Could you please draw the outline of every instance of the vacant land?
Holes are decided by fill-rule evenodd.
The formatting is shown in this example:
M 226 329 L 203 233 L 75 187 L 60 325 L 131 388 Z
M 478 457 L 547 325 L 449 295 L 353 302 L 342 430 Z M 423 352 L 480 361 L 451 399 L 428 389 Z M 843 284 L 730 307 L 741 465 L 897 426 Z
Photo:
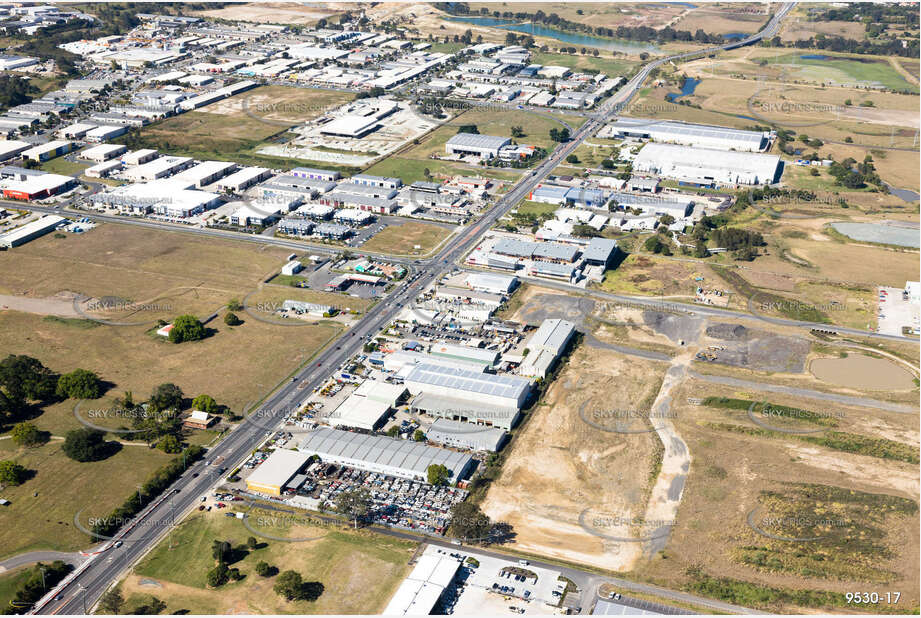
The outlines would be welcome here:
M 304 164 L 296 160 L 259 154 L 255 152 L 268 139 L 284 132 L 289 128 L 313 119 L 353 98 L 351 94 L 328 90 L 319 90 L 279 86 L 263 86 L 190 112 L 155 123 L 140 130 L 140 145 L 166 150 L 173 154 L 191 156 L 198 159 L 230 160 L 245 164 L 263 164 L 275 168 L 287 168 Z
M 643 564 L 637 573 L 661 584 L 707 594 L 763 610 L 795 613 L 802 608 L 845 609 L 844 592 L 882 584 L 904 592 L 897 606 L 873 608 L 867 611 L 910 613 L 918 604 L 918 583 L 914 572 L 918 559 L 918 507 L 917 466 L 882 456 L 881 444 L 895 451 L 914 448 L 917 457 L 918 423 L 915 416 L 839 406 L 827 407 L 818 402 L 756 392 L 738 392 L 690 380 L 674 395 L 673 404 L 679 429 L 694 457 L 677 522 L 665 554 Z M 687 398 L 697 401 L 706 395 L 738 398 L 771 406 L 776 413 L 754 417 L 793 434 L 762 429 L 748 417 L 745 406 L 692 405 Z M 723 585 L 711 586 L 720 577 Z
M 3 497 L 12 503 L 0 510 L 0 558 L 37 550 L 71 551 L 89 548 L 93 543 L 87 534 L 75 527 L 74 518 L 82 510 L 80 519 L 85 527 L 88 517 L 104 517 L 124 501 L 137 486 L 147 480 L 154 470 L 169 460 L 171 456 L 145 446 L 125 445 L 115 454 L 102 461 L 79 463 L 67 458 L 60 450 L 62 442 L 56 439 L 39 448 L 18 449 L 8 440 L 0 440 L 0 453 L 3 459 L 11 459 L 33 472 L 34 476 L 18 487 L 5 487 Z M 17 350 L 7 346 L 4 341 L 3 350 Z M 40 419 L 34 422 L 41 426 Z
M 629 255 L 617 268 L 607 272 L 601 288 L 607 291 L 622 293 L 652 295 L 669 297 L 673 299 L 689 301 L 693 300 L 697 286 L 702 286 L 711 289 L 729 289 L 725 282 L 703 261 L 696 263 L 634 253 Z
M 255 511 L 250 513 L 250 522 L 275 517 L 279 524 L 262 526 L 251 522 L 253 528 L 274 536 L 296 538 L 318 536 L 316 541 L 290 542 L 258 537 L 259 544 L 256 549 L 244 549 L 244 542 L 252 534 L 239 519 L 225 518 L 223 513 L 194 513 L 173 532 L 173 550 L 164 540 L 122 584 L 122 592 L 131 603 L 151 594 L 167 602 L 167 613 L 220 614 L 232 613 L 295 614 L 348 614 L 381 612 L 410 568 L 408 563 L 416 544 L 362 531 L 350 531 L 347 526 L 309 526 L 300 515 Z M 292 569 L 301 574 L 305 582 L 320 582 L 323 591 L 318 600 L 287 602 L 272 590 L 277 576 L 261 577 L 254 572 L 255 564 L 263 560 L 281 571 Z M 210 589 L 206 583 L 206 572 L 215 565 L 210 549 L 214 540 L 229 540 L 236 550 L 231 567 L 237 568 L 246 576 L 241 581 L 229 583 L 217 589 Z
M 174 345 L 150 332 L 158 319 L 170 320 L 188 312 L 202 319 L 222 309 L 231 299 L 241 300 L 285 261 L 287 251 L 213 239 L 203 240 L 187 234 L 155 231 L 120 225 L 103 225 L 85 234 L 58 239 L 47 236 L 0 255 L 0 288 L 4 293 L 36 299 L 55 298 L 70 301 L 76 297 L 89 300 L 78 305 L 87 315 L 130 325 L 109 326 L 85 319 L 56 319 L 12 311 L 0 312 L 0 349 L 34 356 L 61 373 L 80 367 L 95 371 L 113 384 L 112 395 L 128 390 L 143 398 L 158 384 L 172 381 L 193 397 L 205 391 L 236 411 L 261 396 L 294 368 L 305 361 L 340 329 L 331 323 L 303 328 L 294 340 L 285 328 L 250 319 L 240 311 L 245 324 L 235 327 L 225 326 L 220 314 L 205 326 L 214 332 L 203 341 Z M 53 432 L 77 426 L 70 407 L 58 405 L 47 410 L 36 422 L 43 428 Z M 112 302 L 111 311 L 92 311 L 94 302 Z
M 445 179 L 457 176 L 478 176 L 500 181 L 515 182 L 521 177 L 522 170 L 496 168 L 426 159 L 407 158 L 401 155 L 389 156 L 364 171 L 370 174 L 400 178 L 406 184 L 430 179 L 425 173 L 426 168 L 436 179 Z
M 216 18 L 234 21 L 245 21 L 259 23 L 314 25 L 321 19 L 328 19 L 338 13 L 336 9 L 313 6 L 308 7 L 299 3 L 279 2 L 237 4 L 224 8 L 202 11 L 194 11 L 193 14 L 209 18 Z
M 686 30 L 693 33 L 702 28 L 707 34 L 730 34 L 741 33 L 750 34 L 756 32 L 768 19 L 760 4 L 733 4 L 720 3 L 698 6 L 687 13 L 672 26 L 677 30 Z
M 426 255 L 434 249 L 451 234 L 451 229 L 442 226 L 428 223 L 410 221 L 398 223 L 391 223 L 383 230 L 377 233 L 363 245 L 364 249 L 388 254 L 401 255 Z
M 655 477 L 661 445 L 654 431 L 632 411 L 648 411 L 659 389 L 665 369 L 663 364 L 634 359 L 600 347 L 583 344 L 571 355 L 540 404 L 528 413 L 530 417 L 512 445 L 500 477 L 491 486 L 482 507 L 490 517 L 511 524 L 516 536 L 511 546 L 521 551 L 553 556 L 559 559 L 614 570 L 629 568 L 639 556 L 641 542 L 618 542 L 609 537 L 643 537 L 651 532 L 640 525 L 640 531 L 618 523 L 643 516 L 646 496 Z
M 564 66 L 576 71 L 599 71 L 611 77 L 621 76 L 626 77 L 632 75 L 638 64 L 622 57 L 612 58 L 582 54 L 567 54 L 547 52 L 533 54 L 532 61 L 539 64 L 548 65 Z

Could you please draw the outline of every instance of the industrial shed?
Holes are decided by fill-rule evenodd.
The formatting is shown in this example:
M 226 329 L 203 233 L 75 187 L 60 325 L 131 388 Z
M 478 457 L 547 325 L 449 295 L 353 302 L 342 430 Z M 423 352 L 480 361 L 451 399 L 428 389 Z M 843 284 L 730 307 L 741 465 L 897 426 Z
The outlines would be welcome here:
M 774 155 L 707 149 L 667 144 L 649 143 L 644 146 L 636 157 L 633 166 L 634 171 L 656 174 L 699 186 L 711 187 L 721 184 L 744 184 L 748 185 L 769 184 L 779 181 L 783 171 L 783 166 L 779 156 Z
M 465 133 L 458 133 L 452 137 L 447 141 L 445 146 L 447 154 L 466 155 L 473 155 L 483 158 L 490 158 L 497 157 L 500 149 L 510 143 L 512 139 L 503 137 Z
M 276 449 L 246 480 L 246 485 L 249 490 L 272 495 L 280 495 L 286 483 L 299 472 L 309 459 L 310 455 L 297 451 L 285 449 Z
M 500 450 L 506 438 L 507 434 L 503 429 L 441 418 L 437 418 L 426 433 L 427 440 L 446 446 L 467 449 L 475 451 L 485 451 L 496 452 Z
M 375 436 L 321 427 L 308 434 L 300 445 L 300 453 L 307 455 L 317 454 L 323 462 L 338 464 L 401 478 L 424 481 L 427 477 L 427 470 L 430 465 L 442 463 L 450 472 L 449 480 L 452 484 L 466 477 L 475 463 L 470 455 L 430 446 L 415 442 L 382 436 Z

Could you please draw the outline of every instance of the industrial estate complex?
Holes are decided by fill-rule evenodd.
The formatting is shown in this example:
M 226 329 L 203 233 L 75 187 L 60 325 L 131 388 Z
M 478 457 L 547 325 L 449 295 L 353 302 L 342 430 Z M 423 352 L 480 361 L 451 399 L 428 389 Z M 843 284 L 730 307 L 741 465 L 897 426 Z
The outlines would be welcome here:
M 0 577 L 0 600 L 15 614 L 570 614 L 917 613 L 917 527 L 919 289 L 916 180 L 903 163 L 917 163 L 917 71 L 918 8 L 896 3 L 773 4 L 271 3 L 52 5 L 19 2 L 1 6 L 3 99 L 0 118 L 0 339 L 0 440 Z M 842 98 L 836 114 L 816 119 L 791 100 Z

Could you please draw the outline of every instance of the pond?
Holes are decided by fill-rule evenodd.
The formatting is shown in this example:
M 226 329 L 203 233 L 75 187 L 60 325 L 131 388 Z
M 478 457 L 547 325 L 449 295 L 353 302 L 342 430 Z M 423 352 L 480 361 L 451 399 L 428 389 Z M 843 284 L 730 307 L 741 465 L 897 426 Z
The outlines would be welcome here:
M 670 93 L 665 96 L 666 100 L 670 102 L 675 102 L 679 99 L 693 94 L 697 86 L 700 82 L 700 80 L 693 78 L 686 78 L 682 85 L 680 93 Z
M 913 378 L 912 374 L 898 365 L 886 359 L 870 357 L 860 354 L 850 354 L 844 358 L 819 358 L 812 361 L 810 365 L 810 372 L 820 380 L 840 385 L 863 390 L 906 390 L 914 388 Z
M 831 225 L 834 230 L 856 241 L 879 243 L 916 248 L 921 248 L 921 241 L 918 227 L 903 224 L 899 225 L 894 222 L 886 223 L 833 222 Z
M 737 40 L 745 38 L 750 35 L 748 33 L 738 32 L 731 33 L 722 33 L 723 38 L 730 40 Z
M 831 59 L 828 55 L 815 54 L 807 54 L 803 55 L 800 55 L 799 58 L 805 60 L 815 60 L 822 61 Z
M 462 22 L 482 26 L 493 27 L 543 37 L 552 38 L 570 45 L 592 47 L 629 54 L 637 54 L 641 52 L 657 53 L 661 51 L 656 45 L 611 38 L 605 38 L 589 35 L 563 31 L 533 23 L 487 17 L 448 17 L 448 21 Z

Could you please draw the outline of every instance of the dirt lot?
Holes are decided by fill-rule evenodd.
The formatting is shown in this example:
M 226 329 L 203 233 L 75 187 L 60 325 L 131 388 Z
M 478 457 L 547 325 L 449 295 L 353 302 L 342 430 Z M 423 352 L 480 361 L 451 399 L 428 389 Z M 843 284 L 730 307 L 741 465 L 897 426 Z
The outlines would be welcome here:
M 535 408 L 513 446 L 500 478 L 492 485 L 482 508 L 489 516 L 512 525 L 515 535 L 513 548 L 613 570 L 629 569 L 641 554 L 641 542 L 615 542 L 608 538 L 616 535 L 642 540 L 651 530 L 624 524 L 644 515 L 645 495 L 651 486 L 658 450 L 661 446 L 655 433 L 629 412 L 648 410 L 664 376 L 665 365 L 580 345 L 549 391 L 544 402 Z
M 805 368 L 805 361 L 812 345 L 807 339 L 781 336 L 766 331 L 747 328 L 738 324 L 724 323 L 712 323 L 705 329 L 709 340 L 704 343 L 721 349 L 715 351 L 716 360 L 714 362 L 761 371 L 791 373 L 802 373 Z
M 693 33 L 699 28 L 710 34 L 755 33 L 768 18 L 761 3 L 740 4 L 716 3 L 697 7 L 686 14 L 672 26 L 678 30 L 687 30 Z
M 841 596 L 806 605 L 775 598 L 772 590 L 819 590 L 839 593 L 881 584 L 903 592 L 899 605 L 868 610 L 907 613 L 918 604 L 918 498 L 917 465 L 845 452 L 803 442 L 793 434 L 753 435 L 713 428 L 713 422 L 758 429 L 742 412 L 689 404 L 686 399 L 708 396 L 740 397 L 780 405 L 807 407 L 802 401 L 773 394 L 741 392 L 689 380 L 673 399 L 679 429 L 694 456 L 678 521 L 664 556 L 642 564 L 637 573 L 663 585 L 699 592 L 711 577 L 729 578 L 735 583 L 722 585 L 723 598 L 762 610 L 796 613 L 797 608 L 847 608 Z M 889 439 L 916 446 L 919 423 L 916 416 L 842 407 L 816 408 L 811 410 L 836 415 L 838 431 Z M 765 537 L 748 524 L 748 515 L 754 511 L 755 526 L 778 537 L 822 537 L 815 541 L 787 541 Z M 821 522 L 828 522 L 802 531 L 787 522 Z

